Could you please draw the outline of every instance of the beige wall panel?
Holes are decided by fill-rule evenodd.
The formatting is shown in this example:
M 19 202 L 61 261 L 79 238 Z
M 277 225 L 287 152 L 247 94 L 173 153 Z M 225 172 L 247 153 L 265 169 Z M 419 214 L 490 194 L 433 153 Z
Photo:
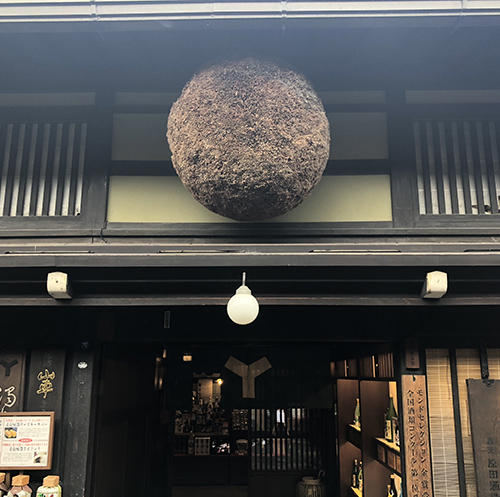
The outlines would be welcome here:
M 388 158 L 387 128 L 387 120 L 386 113 L 380 112 L 355 112 L 351 113 L 329 113 L 328 118 L 330 122 L 332 140 L 331 141 L 330 159 L 337 160 L 376 160 Z
M 172 223 L 176 222 L 195 223 L 235 222 L 211 212 L 196 202 L 175 176 L 162 177 L 144 176 L 112 176 L 110 180 L 108 207 L 108 220 L 112 222 L 151 223 Z M 391 221 L 392 217 L 390 185 L 390 175 L 354 175 L 350 176 L 325 176 L 310 196 L 297 208 L 283 216 L 268 221 L 270 222 L 336 222 Z
M 169 161 L 171 155 L 166 138 L 167 122 L 167 114 L 159 114 L 119 113 L 114 115 L 113 122 L 112 147 L 112 160 L 117 161 Z
M 349 113 L 328 113 L 332 135 L 330 159 L 337 160 L 376 160 L 388 158 L 387 130 L 387 121 L 386 114 L 382 112 L 353 112 Z M 113 123 L 112 160 L 117 161 L 166 161 L 170 159 L 171 154 L 165 137 L 166 133 L 168 113 L 115 113 Z

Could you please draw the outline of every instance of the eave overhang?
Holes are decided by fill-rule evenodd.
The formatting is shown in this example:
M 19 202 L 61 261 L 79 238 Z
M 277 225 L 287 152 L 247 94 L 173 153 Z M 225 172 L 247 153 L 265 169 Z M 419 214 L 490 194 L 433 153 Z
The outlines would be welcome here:
M 335 243 L 263 243 L 185 242 L 149 239 L 123 240 L 84 240 L 60 243 L 52 241 L 11 241 L 0 246 L 0 306 L 117 307 L 225 306 L 244 270 L 262 306 L 325 306 L 348 307 L 393 306 L 402 307 L 500 306 L 500 245 L 493 237 L 479 240 L 442 239 L 412 240 L 340 240 Z M 74 299 L 67 301 L 57 301 L 48 296 L 45 287 L 47 274 L 54 270 L 66 272 L 75 287 Z M 449 276 L 449 293 L 437 301 L 422 300 L 420 293 L 427 271 L 444 270 Z
M 77 29 L 164 29 L 173 28 L 172 21 L 201 21 L 205 24 L 220 20 L 276 20 L 281 21 L 308 20 L 358 20 L 369 19 L 373 21 L 388 19 L 410 20 L 414 19 L 437 18 L 445 22 L 450 18 L 459 18 L 466 25 L 469 18 L 472 23 L 497 24 L 500 13 L 500 0 L 409 0 L 399 1 L 385 0 L 363 1 L 244 1 L 196 2 L 159 0 L 151 1 L 139 0 L 133 1 L 111 0 L 75 0 L 69 1 L 11 0 L 0 3 L 0 30 L 7 31 L 22 30 L 24 24 L 40 24 L 39 29 L 58 30 L 61 24 L 68 24 Z

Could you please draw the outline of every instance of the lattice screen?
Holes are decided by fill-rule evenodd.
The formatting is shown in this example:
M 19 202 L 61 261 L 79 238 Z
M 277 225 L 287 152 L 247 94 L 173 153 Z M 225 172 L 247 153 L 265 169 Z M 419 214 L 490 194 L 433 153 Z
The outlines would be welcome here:
M 429 416 L 433 473 L 434 497 L 460 497 L 455 431 L 451 375 L 448 349 L 426 349 Z
M 56 123 L 14 123 L 0 124 L 0 216 L 76 216 L 81 213 L 87 138 L 87 124 L 74 122 L 58 122 Z
M 255 471 L 296 471 L 311 470 L 318 471 L 321 467 L 321 458 L 322 446 L 327 440 L 323 417 L 321 409 L 288 408 L 284 409 L 250 409 L 250 418 L 251 468 Z
M 499 136 L 500 122 L 471 120 L 441 121 L 422 120 L 414 123 L 414 137 L 416 166 L 418 189 L 419 211 L 421 215 L 487 215 L 499 213 L 500 193 L 500 165 Z

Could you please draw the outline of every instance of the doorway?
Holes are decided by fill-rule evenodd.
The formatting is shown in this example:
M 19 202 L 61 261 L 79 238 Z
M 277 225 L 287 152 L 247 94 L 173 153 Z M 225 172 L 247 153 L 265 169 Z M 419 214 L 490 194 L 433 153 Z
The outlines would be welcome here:
M 166 497 L 295 497 L 298 483 L 305 477 L 319 478 L 324 497 L 387 497 L 389 485 L 401 486 L 401 457 L 399 452 L 398 393 L 393 357 L 389 344 L 315 343 L 232 344 L 194 343 L 179 344 L 111 343 L 103 346 L 98 394 L 93 495 L 101 497 L 112 494 L 160 495 Z M 255 373 L 249 376 L 240 374 L 248 367 Z
M 295 495 L 297 482 L 304 477 L 321 478 L 325 487 L 336 487 L 336 443 L 333 394 L 328 349 L 311 346 L 305 347 L 279 345 L 274 346 L 222 347 L 189 347 L 169 349 L 167 378 L 172 378 L 168 395 L 173 419 L 172 497 L 260 497 L 264 496 L 287 497 Z

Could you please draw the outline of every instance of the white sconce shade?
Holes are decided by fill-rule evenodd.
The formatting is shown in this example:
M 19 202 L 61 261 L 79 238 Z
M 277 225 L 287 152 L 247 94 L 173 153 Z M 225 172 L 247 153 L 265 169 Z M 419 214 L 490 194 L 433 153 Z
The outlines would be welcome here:
M 251 291 L 245 284 L 246 273 L 243 273 L 243 279 L 242 284 L 236 291 L 235 295 L 232 296 L 227 305 L 227 312 L 231 320 L 235 323 L 240 325 L 244 325 L 252 323 L 258 315 L 259 311 L 259 305 L 257 299 L 253 296 Z

